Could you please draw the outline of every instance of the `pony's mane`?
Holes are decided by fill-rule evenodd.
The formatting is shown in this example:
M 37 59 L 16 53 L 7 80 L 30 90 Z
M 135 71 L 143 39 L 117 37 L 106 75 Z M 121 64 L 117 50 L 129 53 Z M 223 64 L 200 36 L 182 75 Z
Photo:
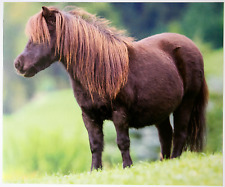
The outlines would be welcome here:
M 67 12 L 60 11 L 56 8 L 48 8 L 55 13 L 56 19 L 56 52 L 60 58 L 59 60 L 65 63 L 68 71 L 71 72 L 74 77 L 78 79 L 81 83 L 89 92 L 91 96 L 95 93 L 97 93 L 104 98 L 108 97 L 111 99 L 115 98 L 118 93 L 127 81 L 128 77 L 129 63 L 129 56 L 128 51 L 132 46 L 132 38 L 124 36 L 122 32 L 110 27 L 108 21 L 86 12 L 81 9 L 77 9 Z M 50 43 L 50 35 L 45 18 L 42 16 L 42 12 L 40 12 L 29 19 L 26 28 L 26 32 L 31 40 L 36 43 Z

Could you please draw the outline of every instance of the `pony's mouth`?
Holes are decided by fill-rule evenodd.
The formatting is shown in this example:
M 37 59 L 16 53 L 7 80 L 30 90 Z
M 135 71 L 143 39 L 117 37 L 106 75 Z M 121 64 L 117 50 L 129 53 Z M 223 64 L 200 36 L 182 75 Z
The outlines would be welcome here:
M 34 64 L 32 65 L 25 66 L 23 61 L 21 61 L 21 59 L 17 57 L 17 58 L 14 62 L 14 67 L 17 73 L 17 74 L 21 75 L 25 77 L 31 77 L 35 75 L 38 71 Z
M 32 77 L 36 74 L 37 74 L 38 71 L 37 70 L 35 67 L 31 67 L 31 68 L 25 71 L 24 70 L 20 70 L 16 69 L 18 74 L 27 78 Z

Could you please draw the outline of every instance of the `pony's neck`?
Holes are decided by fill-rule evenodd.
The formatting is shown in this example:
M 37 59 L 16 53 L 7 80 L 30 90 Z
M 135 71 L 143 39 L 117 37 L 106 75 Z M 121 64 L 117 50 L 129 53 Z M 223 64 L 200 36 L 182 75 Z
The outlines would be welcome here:
M 110 29 L 106 23 L 92 23 L 80 18 L 75 17 L 71 15 L 67 15 L 64 19 L 61 32 L 61 38 L 57 39 L 58 50 L 61 60 L 72 78 L 79 80 L 82 86 L 89 91 L 90 94 L 96 93 L 103 97 L 115 98 L 120 89 L 127 81 L 129 64 L 129 59 L 128 48 L 132 46 L 130 38 L 119 35 L 119 32 L 114 32 L 115 29 Z M 58 36 L 57 32 L 55 36 Z

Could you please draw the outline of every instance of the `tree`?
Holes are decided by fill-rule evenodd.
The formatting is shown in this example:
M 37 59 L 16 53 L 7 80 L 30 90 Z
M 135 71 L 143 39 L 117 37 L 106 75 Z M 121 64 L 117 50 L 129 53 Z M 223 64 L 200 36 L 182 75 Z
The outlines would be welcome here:
M 192 38 L 196 37 L 200 37 L 203 41 L 211 43 L 216 48 L 223 47 L 223 3 L 190 3 L 189 6 L 184 14 L 181 24 L 184 32 L 187 36 Z

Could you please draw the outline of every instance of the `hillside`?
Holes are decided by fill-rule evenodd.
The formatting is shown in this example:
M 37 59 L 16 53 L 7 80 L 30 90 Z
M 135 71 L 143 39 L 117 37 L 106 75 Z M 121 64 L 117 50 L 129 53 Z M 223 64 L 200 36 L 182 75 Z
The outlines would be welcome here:
M 162 162 L 158 161 L 150 163 L 148 162 L 142 162 L 134 163 L 134 167 L 123 169 L 121 165 L 114 166 L 114 168 L 101 171 L 88 172 L 77 174 L 72 173 L 67 175 L 58 174 L 41 176 L 42 177 L 34 176 L 31 178 L 26 178 L 18 180 L 13 180 L 10 182 L 17 183 L 25 183 L 64 184 L 107 184 L 144 185 L 188 185 L 190 186 L 195 185 L 199 185 L 203 186 L 207 185 L 212 186 L 223 186 L 223 168 L 222 155 L 221 153 L 213 154 L 214 155 L 193 153 L 187 152 L 189 153 L 184 153 L 180 159 L 167 160 Z

